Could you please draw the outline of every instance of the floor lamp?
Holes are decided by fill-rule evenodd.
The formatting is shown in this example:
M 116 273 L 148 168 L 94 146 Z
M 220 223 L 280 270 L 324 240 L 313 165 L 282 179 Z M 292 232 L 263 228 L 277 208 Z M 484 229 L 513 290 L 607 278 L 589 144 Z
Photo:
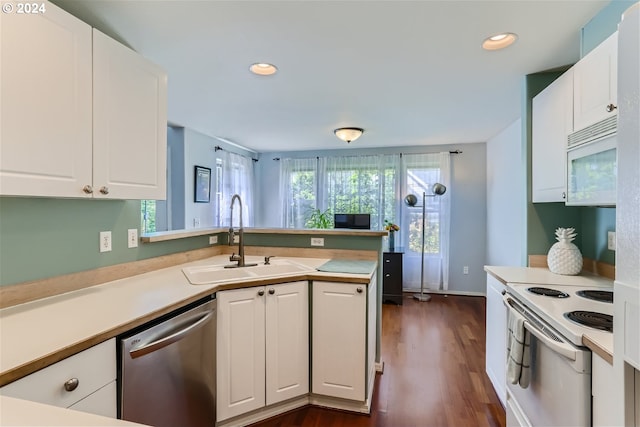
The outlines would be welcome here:
M 426 197 L 442 196 L 446 191 L 446 186 L 440 183 L 436 183 L 431 187 L 432 194 L 427 195 L 423 190 L 422 205 L 422 224 L 421 255 L 422 253 L 421 262 L 421 286 L 419 294 L 413 294 L 414 298 L 423 302 L 428 301 L 432 298 L 424 293 L 424 256 L 425 234 L 425 219 Z M 404 200 L 407 205 L 411 207 L 415 207 L 417 203 L 418 199 L 414 194 L 408 194 Z

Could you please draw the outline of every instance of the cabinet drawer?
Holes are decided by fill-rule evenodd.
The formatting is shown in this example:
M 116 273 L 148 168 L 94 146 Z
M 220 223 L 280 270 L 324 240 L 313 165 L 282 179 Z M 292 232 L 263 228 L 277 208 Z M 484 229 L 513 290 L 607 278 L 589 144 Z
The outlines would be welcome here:
M 115 339 L 111 339 L 54 364 L 3 387 L 0 394 L 61 407 L 69 407 L 116 379 L 116 356 Z M 78 385 L 73 391 L 65 391 L 65 382 L 75 378 L 78 379 Z
M 85 412 L 112 418 L 117 418 L 117 384 L 115 380 L 74 404 L 68 408 L 78 411 Z

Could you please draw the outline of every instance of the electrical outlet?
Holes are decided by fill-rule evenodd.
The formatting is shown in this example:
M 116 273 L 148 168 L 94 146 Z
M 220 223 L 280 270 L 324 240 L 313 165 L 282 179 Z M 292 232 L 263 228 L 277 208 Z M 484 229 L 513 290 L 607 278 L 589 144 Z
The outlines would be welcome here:
M 609 250 L 615 251 L 616 249 L 616 232 L 614 231 L 609 231 L 607 237 L 608 237 L 607 242 L 607 246 Z
M 103 231 L 99 233 L 99 248 L 100 252 L 108 252 L 112 250 L 112 240 L 111 231 Z
M 209 243 L 210 245 L 217 244 L 218 242 L 218 236 L 209 236 Z
M 128 247 L 129 248 L 133 248 L 138 247 L 138 230 L 136 229 L 128 229 L 127 241 Z
M 236 234 L 234 234 L 233 241 L 233 243 L 239 243 L 240 239 L 240 236 Z
M 310 244 L 312 245 L 310 246 L 324 246 L 324 238 L 311 238 Z
M 468 275 L 469 273 L 469 267 L 467 266 L 463 266 L 463 274 Z

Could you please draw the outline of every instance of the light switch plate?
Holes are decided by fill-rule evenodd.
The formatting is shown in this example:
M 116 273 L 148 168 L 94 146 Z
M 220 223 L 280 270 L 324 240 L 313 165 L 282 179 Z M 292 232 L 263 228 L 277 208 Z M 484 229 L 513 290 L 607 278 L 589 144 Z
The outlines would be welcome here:
M 128 244 L 128 248 L 133 248 L 138 247 L 138 230 L 136 229 L 128 229 L 128 235 L 127 240 Z
M 608 235 L 607 244 L 608 249 L 614 251 L 616 250 L 616 232 L 614 231 L 608 231 Z
M 103 231 L 99 233 L 99 248 L 100 252 L 108 252 L 112 250 L 112 238 L 111 231 Z
M 210 245 L 217 244 L 218 242 L 218 236 L 209 236 L 209 243 Z

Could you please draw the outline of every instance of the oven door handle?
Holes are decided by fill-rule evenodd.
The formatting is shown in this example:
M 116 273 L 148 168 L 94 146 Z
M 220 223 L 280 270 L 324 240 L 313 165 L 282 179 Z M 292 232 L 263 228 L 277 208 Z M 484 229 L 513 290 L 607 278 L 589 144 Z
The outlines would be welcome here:
M 524 323 L 524 327 L 540 341 L 552 350 L 557 353 L 572 361 L 575 361 L 577 356 L 577 350 L 572 346 L 566 343 L 553 340 L 540 331 L 536 326 L 525 320 Z

